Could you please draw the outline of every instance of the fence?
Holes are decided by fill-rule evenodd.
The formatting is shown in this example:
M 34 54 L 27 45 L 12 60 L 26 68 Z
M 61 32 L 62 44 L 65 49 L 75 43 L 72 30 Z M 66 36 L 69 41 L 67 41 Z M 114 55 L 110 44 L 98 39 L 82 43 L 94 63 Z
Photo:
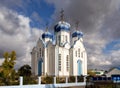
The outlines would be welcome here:
M 84 77 L 84 81 L 82 82 L 78 82 L 78 80 L 76 76 L 75 78 L 75 82 L 73 83 L 69 83 L 68 81 L 68 77 L 66 77 L 65 83 L 56 83 L 56 77 L 54 77 L 54 78 L 53 82 L 54 80 L 53 84 L 41 84 L 41 77 L 38 78 L 38 84 L 28 85 L 23 85 L 23 77 L 20 77 L 20 81 L 18 82 L 20 82 L 18 86 L 0 86 L 0 88 L 50 88 L 63 87 L 68 87 L 81 86 L 85 86 L 86 84 L 86 77 Z

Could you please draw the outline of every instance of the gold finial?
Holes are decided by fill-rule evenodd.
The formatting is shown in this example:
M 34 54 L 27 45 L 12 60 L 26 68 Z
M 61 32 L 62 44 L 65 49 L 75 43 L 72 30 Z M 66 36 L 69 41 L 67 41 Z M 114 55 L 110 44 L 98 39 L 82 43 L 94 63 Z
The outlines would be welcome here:
M 48 23 L 46 23 L 46 32 L 48 32 Z
M 78 20 L 76 23 L 76 30 L 78 30 L 79 22 Z
M 61 16 L 59 17 L 61 17 L 61 21 L 65 20 L 64 19 L 64 10 L 62 8 L 60 14 L 61 12 Z

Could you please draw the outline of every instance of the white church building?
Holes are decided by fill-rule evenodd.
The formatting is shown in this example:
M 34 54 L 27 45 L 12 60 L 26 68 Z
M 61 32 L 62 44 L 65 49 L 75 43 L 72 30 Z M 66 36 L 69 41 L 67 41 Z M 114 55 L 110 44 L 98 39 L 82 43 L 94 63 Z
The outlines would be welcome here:
M 42 35 L 37 42 L 36 46 L 32 49 L 31 55 L 31 59 L 32 73 L 34 75 L 39 75 L 37 76 L 45 75 L 62 76 L 74 76 L 87 75 L 87 53 L 84 46 L 83 41 L 83 33 L 77 30 L 75 31 L 71 34 L 70 31 L 71 25 L 63 20 L 62 18 L 55 26 L 54 29 L 54 35 L 47 31 L 42 34 Z M 56 42 L 53 42 L 54 41 Z

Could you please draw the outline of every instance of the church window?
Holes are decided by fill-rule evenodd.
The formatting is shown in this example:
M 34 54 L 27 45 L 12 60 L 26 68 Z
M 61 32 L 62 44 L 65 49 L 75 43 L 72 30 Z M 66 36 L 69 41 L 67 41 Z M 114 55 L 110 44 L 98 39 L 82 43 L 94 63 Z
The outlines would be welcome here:
M 77 49 L 75 52 L 75 56 L 77 57 Z
M 59 68 L 58 66 L 59 71 L 61 71 L 61 54 L 59 54 L 59 59 L 58 64 Z
M 65 36 L 66 42 L 68 41 L 67 38 L 67 36 Z
M 40 51 L 40 58 L 41 56 L 41 47 L 39 53 Z
M 39 57 L 39 53 L 37 51 L 37 59 Z
M 42 58 L 44 55 L 44 49 L 42 49 Z
M 59 46 L 61 42 L 60 43 L 61 39 L 61 36 L 60 35 L 58 36 Z
M 69 58 L 67 54 L 66 59 L 66 70 L 69 71 Z
M 80 47 L 78 50 L 78 57 L 80 57 Z

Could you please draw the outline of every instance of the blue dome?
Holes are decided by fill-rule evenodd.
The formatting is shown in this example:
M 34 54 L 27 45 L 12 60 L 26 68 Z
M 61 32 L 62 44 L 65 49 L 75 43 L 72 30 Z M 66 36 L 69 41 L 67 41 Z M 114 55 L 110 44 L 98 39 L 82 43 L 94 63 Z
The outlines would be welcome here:
M 79 31 L 75 31 L 72 35 L 72 37 L 80 37 L 78 38 L 83 37 L 83 33 Z
M 46 32 L 42 34 L 42 38 L 45 39 L 43 38 L 48 38 L 53 39 L 53 35 L 49 32 Z
M 64 21 L 59 21 L 55 26 L 54 28 L 55 32 L 64 31 L 70 31 L 70 24 Z

